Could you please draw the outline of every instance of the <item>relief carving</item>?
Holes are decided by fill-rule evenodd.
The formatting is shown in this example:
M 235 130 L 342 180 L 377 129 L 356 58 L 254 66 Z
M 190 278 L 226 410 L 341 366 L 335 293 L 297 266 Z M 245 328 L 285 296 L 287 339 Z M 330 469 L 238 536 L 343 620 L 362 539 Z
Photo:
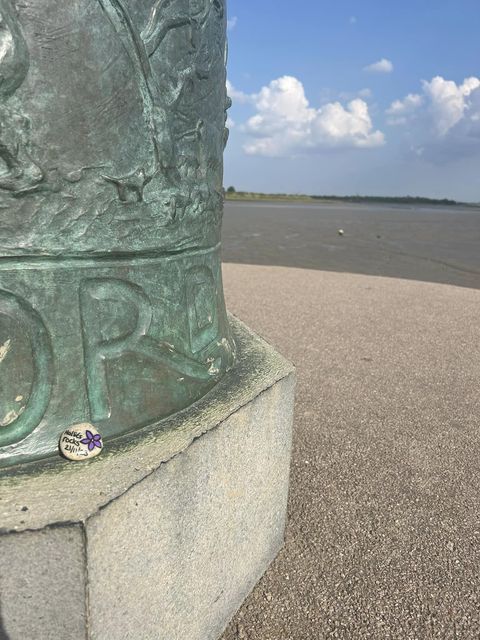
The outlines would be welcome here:
M 0 0 L 0 159 L 4 166 L 0 168 L 0 189 L 6 190 L 15 194 L 29 191 L 42 181 L 43 173 L 30 156 L 28 148 L 29 144 L 29 120 L 19 112 L 18 106 L 12 98 L 25 79 L 29 68 L 29 54 L 28 47 L 19 24 L 13 0 Z
M 204 136 L 213 133 L 201 117 L 195 118 L 195 104 L 189 102 L 188 94 L 194 93 L 194 83 L 210 78 L 212 68 L 215 64 L 217 53 L 212 56 L 211 47 L 219 46 L 217 33 L 217 41 L 205 42 L 212 35 L 210 25 L 213 19 L 217 25 L 223 20 L 223 4 L 217 0 L 192 0 L 184 6 L 177 2 L 156 0 L 151 10 L 148 22 L 143 30 L 137 30 L 123 0 L 99 0 L 127 51 L 134 67 L 142 99 L 146 126 L 151 136 L 154 153 L 150 166 L 140 168 L 130 175 L 119 177 L 104 176 L 118 186 L 120 200 L 127 201 L 129 192 L 139 201 L 143 200 L 145 185 L 156 179 L 166 179 L 162 187 L 178 186 L 183 177 L 179 167 L 179 140 L 187 139 L 194 143 L 195 158 L 198 162 L 196 178 L 207 178 L 209 169 L 216 170 L 221 159 L 218 152 L 210 154 L 208 148 L 212 141 Z M 151 60 L 169 33 L 188 26 L 188 48 L 185 56 L 174 69 L 160 77 L 155 73 Z
M 206 224 L 218 225 L 223 207 L 222 152 L 228 136 L 224 113 L 230 104 L 221 83 L 225 78 L 224 0 L 155 0 L 144 25 L 133 0 L 96 0 L 97 5 L 127 56 L 142 107 L 145 136 L 150 141 L 141 158 L 132 159 L 128 171 L 119 172 L 108 158 L 74 167 L 63 165 L 61 158 L 53 163 L 46 159 L 45 148 L 39 153 L 38 129 L 50 113 L 40 111 L 45 100 L 39 95 L 33 124 L 30 115 L 22 113 L 17 95 L 30 72 L 35 76 L 38 72 L 30 69 L 29 44 L 23 33 L 22 19 L 30 18 L 36 0 L 0 0 L 0 161 L 0 243 L 10 241 L 6 230 L 12 226 L 5 220 L 5 238 L 2 229 L 2 216 L 9 210 L 19 218 L 30 217 L 32 238 L 52 238 L 52 227 L 57 226 L 75 249 L 98 242 L 99 237 L 112 244 L 135 239 L 138 234 L 138 214 L 151 228 L 139 240 L 146 244 L 154 238 L 167 245 L 176 241 L 175 235 L 199 234 Z M 125 159 L 130 153 L 127 140 L 120 151 Z M 107 103 L 114 119 L 120 107 Z M 88 130 L 81 130 L 79 136 L 88 135 Z M 24 200 L 15 204 L 11 198 Z M 42 40 L 34 46 L 45 46 Z M 192 236 L 191 245 L 198 243 Z

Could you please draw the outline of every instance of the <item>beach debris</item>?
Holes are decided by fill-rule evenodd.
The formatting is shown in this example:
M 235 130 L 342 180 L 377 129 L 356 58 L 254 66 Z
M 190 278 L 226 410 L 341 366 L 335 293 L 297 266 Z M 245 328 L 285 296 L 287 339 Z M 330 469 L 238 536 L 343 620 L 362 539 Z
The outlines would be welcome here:
M 338 235 L 340 236 L 344 236 L 344 232 L 345 233 L 343 229 L 338 229 Z

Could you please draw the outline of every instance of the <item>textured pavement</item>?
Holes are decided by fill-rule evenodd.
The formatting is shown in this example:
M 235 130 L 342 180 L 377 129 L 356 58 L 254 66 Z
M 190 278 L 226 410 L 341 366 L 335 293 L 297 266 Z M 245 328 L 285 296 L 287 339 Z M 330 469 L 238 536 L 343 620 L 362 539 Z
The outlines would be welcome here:
M 286 547 L 225 632 L 223 640 L 320 640 L 324 638 L 361 639 L 478 639 L 480 635 L 480 344 L 480 291 L 446 285 L 377 277 L 286 268 L 226 264 L 223 269 L 229 309 L 267 339 L 297 365 L 298 379 L 294 451 Z

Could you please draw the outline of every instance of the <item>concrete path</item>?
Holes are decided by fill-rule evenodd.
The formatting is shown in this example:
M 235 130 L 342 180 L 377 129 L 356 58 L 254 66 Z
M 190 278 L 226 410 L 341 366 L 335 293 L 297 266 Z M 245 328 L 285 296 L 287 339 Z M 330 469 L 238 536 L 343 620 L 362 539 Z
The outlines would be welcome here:
M 287 546 L 226 631 L 223 640 L 319 640 L 324 638 L 421 640 L 433 638 L 457 640 L 480 638 L 480 291 L 440 284 L 278 267 L 263 267 L 231 264 L 223 266 L 229 308 L 298 365 L 296 424 Z

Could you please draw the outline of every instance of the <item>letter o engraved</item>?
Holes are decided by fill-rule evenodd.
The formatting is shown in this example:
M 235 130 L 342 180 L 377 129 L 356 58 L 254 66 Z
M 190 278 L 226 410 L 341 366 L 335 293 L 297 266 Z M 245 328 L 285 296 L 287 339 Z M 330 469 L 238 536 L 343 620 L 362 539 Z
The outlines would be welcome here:
M 48 407 L 52 390 L 53 376 L 53 352 L 49 334 L 38 312 L 33 309 L 26 301 L 8 291 L 0 290 L 0 315 L 5 315 L 16 321 L 24 329 L 28 336 L 31 344 L 33 363 L 33 381 L 28 402 L 23 412 L 10 424 L 0 428 L 0 447 L 4 447 L 18 442 L 32 433 L 39 425 Z M 0 375 L 9 375 L 8 370 L 0 370 Z

